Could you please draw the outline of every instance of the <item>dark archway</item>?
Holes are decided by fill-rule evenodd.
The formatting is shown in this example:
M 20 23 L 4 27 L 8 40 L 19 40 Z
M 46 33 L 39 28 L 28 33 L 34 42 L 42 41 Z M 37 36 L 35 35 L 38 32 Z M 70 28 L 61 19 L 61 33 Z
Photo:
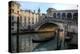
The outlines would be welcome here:
M 54 12 L 53 17 L 56 18 L 56 13 L 55 14 Z
M 54 37 L 56 37 L 56 30 L 58 29 L 58 25 L 55 24 L 53 23 L 46 23 L 41 25 L 41 26 L 39 27 L 38 31 L 40 31 L 40 33 L 37 34 L 37 38 L 36 38 L 36 36 L 34 36 L 35 38 L 33 38 L 33 42 L 45 42 L 50 40 L 53 39 Z M 38 39 L 37 39 L 38 38 Z
M 57 13 L 57 18 L 60 18 L 60 13 Z
M 70 13 L 67 14 L 67 19 L 70 20 L 72 19 L 72 14 Z
M 51 29 L 54 27 L 58 27 L 59 26 L 53 23 L 46 23 L 42 25 L 41 25 L 39 29 L 37 30 L 40 30 Z
M 66 15 L 65 13 L 62 13 L 62 19 L 65 19 Z
M 74 13 L 73 16 L 73 20 L 77 22 L 78 20 L 78 13 Z

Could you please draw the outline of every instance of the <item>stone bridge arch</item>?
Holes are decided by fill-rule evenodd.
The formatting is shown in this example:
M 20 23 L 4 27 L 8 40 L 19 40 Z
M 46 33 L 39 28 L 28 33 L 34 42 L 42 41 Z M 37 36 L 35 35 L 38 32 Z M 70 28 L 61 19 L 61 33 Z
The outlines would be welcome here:
M 40 24 L 35 30 L 38 31 L 40 27 L 46 24 L 49 24 L 50 23 L 55 25 L 59 27 L 58 28 L 55 32 L 56 32 L 56 36 L 58 39 L 58 44 L 61 45 L 61 48 L 65 47 L 64 46 L 64 25 L 62 23 L 58 23 L 51 21 L 53 22 L 49 21 L 48 22 Z M 35 36 L 35 38 L 36 38 L 36 37 Z
M 61 23 L 54 22 L 52 21 L 48 21 L 48 22 L 40 24 L 35 30 L 36 31 L 38 31 L 40 27 L 46 24 L 47 23 L 51 23 L 58 26 L 58 28 L 57 32 L 59 37 L 62 41 L 63 43 L 64 41 L 64 34 L 65 36 L 64 31 L 65 33 L 64 25 Z
M 58 26 L 58 29 L 60 29 L 64 30 L 64 25 L 62 23 L 52 22 L 48 21 L 48 22 L 43 23 L 36 27 L 35 30 L 36 31 L 38 31 L 40 27 L 46 24 L 49 24 L 50 23 Z

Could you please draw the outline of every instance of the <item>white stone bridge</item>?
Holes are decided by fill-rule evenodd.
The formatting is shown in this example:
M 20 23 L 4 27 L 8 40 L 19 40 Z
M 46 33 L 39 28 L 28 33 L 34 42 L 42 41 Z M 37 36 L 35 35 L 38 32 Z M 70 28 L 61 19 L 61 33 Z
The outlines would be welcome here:
M 78 30 L 77 25 L 73 20 L 60 19 L 58 19 L 51 17 L 48 17 L 44 18 L 36 24 L 34 24 L 36 25 L 32 27 L 35 28 L 35 32 L 36 31 L 44 24 L 45 25 L 47 23 L 52 23 L 57 25 L 59 29 L 64 30 L 66 30 L 70 32 L 77 32 L 77 28 Z

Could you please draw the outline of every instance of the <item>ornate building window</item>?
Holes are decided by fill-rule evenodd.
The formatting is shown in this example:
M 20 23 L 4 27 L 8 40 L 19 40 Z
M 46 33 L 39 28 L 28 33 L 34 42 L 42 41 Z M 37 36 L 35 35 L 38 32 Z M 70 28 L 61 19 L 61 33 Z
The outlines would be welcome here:
M 30 17 L 28 17 L 28 25 L 30 25 Z
M 70 20 L 72 19 L 72 14 L 70 13 L 67 14 L 67 19 Z
M 14 9 L 11 9 L 11 13 L 14 13 Z
M 16 16 L 11 16 L 11 21 L 12 21 L 16 22 L 17 20 Z
M 60 13 L 57 13 L 57 18 L 60 18 Z
M 37 22 L 37 16 L 36 18 L 36 24 Z
M 11 26 L 14 26 L 14 22 L 13 23 L 12 21 Z
M 32 24 L 34 24 L 34 18 L 32 16 Z
M 28 26 L 28 29 L 31 29 L 30 23 Z
M 11 30 L 14 30 L 14 28 L 11 28 Z
M 22 16 L 20 16 L 20 22 L 22 25 Z
M 62 13 L 62 19 L 65 19 L 66 15 L 65 13 Z
M 75 23 L 78 23 L 78 13 L 74 13 L 73 16 L 73 20 L 77 22 Z
M 12 2 L 10 2 L 11 6 L 14 6 L 14 3 Z
M 16 7 L 19 9 L 19 6 Z
M 56 13 L 55 14 L 54 12 L 53 17 L 56 18 Z
M 11 20 L 14 20 L 14 16 L 11 16 Z
M 17 11 L 17 14 L 19 14 L 19 11 Z
M 24 18 L 24 24 L 26 27 L 26 15 Z
M 73 15 L 73 19 L 76 20 L 78 19 L 78 13 L 74 13 Z

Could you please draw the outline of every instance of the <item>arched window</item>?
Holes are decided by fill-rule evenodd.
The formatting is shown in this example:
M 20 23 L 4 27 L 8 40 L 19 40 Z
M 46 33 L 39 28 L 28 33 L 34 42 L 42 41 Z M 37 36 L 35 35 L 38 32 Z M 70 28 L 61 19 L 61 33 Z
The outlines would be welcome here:
M 36 24 L 37 22 L 37 17 L 36 19 Z
M 32 17 L 32 24 L 34 24 L 34 17 Z
M 62 13 L 62 18 L 63 20 L 66 16 L 65 13 Z
M 14 13 L 14 9 L 11 9 L 11 13 Z
M 74 13 L 73 16 L 73 20 L 76 20 L 77 22 L 78 18 L 78 13 Z
M 20 22 L 22 22 L 22 16 L 20 16 Z
M 26 27 L 26 15 L 24 18 L 24 24 Z
M 19 14 L 19 11 L 17 11 L 17 14 Z
M 67 18 L 68 20 L 72 19 L 72 14 L 70 13 L 67 14 Z
M 28 24 L 30 24 L 30 17 L 28 17 Z
M 60 13 L 57 13 L 57 18 L 60 18 Z
M 28 30 L 32 29 L 31 28 L 30 23 L 28 26 Z
M 14 6 L 15 4 L 11 2 L 11 6 Z
M 14 20 L 14 16 L 11 16 L 11 20 Z
M 21 15 L 19 20 L 21 25 L 22 25 L 22 17 Z
M 53 17 L 56 18 L 56 13 L 55 14 L 54 12 Z

